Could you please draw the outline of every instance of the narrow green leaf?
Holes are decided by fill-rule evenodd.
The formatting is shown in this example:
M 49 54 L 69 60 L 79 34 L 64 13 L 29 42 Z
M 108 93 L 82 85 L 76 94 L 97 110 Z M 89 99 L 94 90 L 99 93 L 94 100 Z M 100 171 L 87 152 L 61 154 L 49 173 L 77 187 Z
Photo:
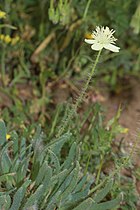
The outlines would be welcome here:
M 10 205 L 11 203 L 11 199 L 9 195 L 2 195 L 4 196 L 0 196 L 0 209 L 9 210 Z
M 14 177 L 16 173 L 10 173 L 2 175 L 0 177 L 0 182 L 7 181 L 9 178 Z
M 6 197 L 5 207 L 4 205 L 5 209 L 5 210 L 9 210 L 10 208 L 11 202 L 11 198 L 8 194 Z
M 21 161 L 17 170 L 17 181 L 18 183 L 23 180 L 24 180 L 24 179 L 26 176 L 29 162 L 31 157 L 33 153 L 32 151 L 31 153 L 30 153 Z
M 63 164 L 62 167 L 65 169 L 69 169 L 69 168 L 73 163 L 74 162 L 75 162 L 76 149 L 77 147 L 76 142 L 74 142 L 71 147 L 67 158 Z
M 53 176 L 51 181 L 57 183 L 59 183 L 59 185 L 62 184 L 62 183 L 65 179 L 68 174 L 68 170 L 66 169 L 64 170 L 57 174 L 58 175 Z
M 72 210 L 86 210 L 84 209 L 88 210 L 91 210 L 90 208 L 93 203 L 93 202 L 92 198 L 88 198 L 85 200 L 79 205 L 75 208 Z M 98 209 L 91 209 L 93 210 L 97 210 Z
M 47 172 L 48 166 L 48 164 L 46 160 L 42 165 L 38 173 L 37 177 L 35 181 L 37 186 L 40 184 L 41 184 L 41 183 Z
M 8 210 L 18 210 L 20 208 L 21 204 L 22 201 L 24 197 L 27 190 L 27 188 L 31 182 L 31 180 L 28 180 L 18 189 L 13 198 L 13 202 L 11 208 Z
M 93 196 L 93 200 L 96 202 L 94 203 L 98 203 L 105 198 L 105 197 L 109 192 L 111 189 L 113 184 L 113 180 L 110 180 L 102 190 L 99 191 L 101 192 L 98 192 L 95 196 L 94 198 Z
M 19 141 L 18 143 L 18 135 L 14 130 L 11 135 L 11 138 L 13 142 L 13 148 L 14 158 L 17 153 L 18 155 L 18 149 L 19 151 L 18 145 Z
M 71 192 L 72 194 L 72 192 L 74 189 L 78 181 L 78 176 L 80 167 L 78 161 L 76 167 L 72 172 L 71 174 L 72 178 L 71 176 L 71 181 L 69 185 L 61 195 L 61 199 L 63 199 L 67 197 Z M 61 188 L 60 189 L 61 191 Z
M 0 119 L 0 145 L 3 145 L 6 141 L 6 133 L 7 135 L 6 127 L 4 121 Z
M 20 157 L 21 159 L 25 157 L 24 156 L 26 155 L 26 140 L 23 136 L 21 139 L 20 146 Z
M 48 150 L 51 156 L 51 159 L 54 164 L 55 168 L 55 173 L 58 174 L 60 170 L 60 165 L 59 160 L 55 154 L 50 150 Z
M 46 169 L 46 175 L 42 183 L 43 186 L 41 191 L 40 192 L 40 200 L 38 201 L 39 205 L 42 201 L 42 199 L 43 201 L 46 195 L 47 197 L 47 195 L 53 186 L 52 181 L 51 183 L 52 173 L 52 169 L 49 165 Z
M 65 203 L 61 206 L 65 206 L 63 208 L 67 210 L 68 209 L 73 206 L 76 206 L 78 202 L 79 203 L 81 201 L 85 200 L 88 196 L 88 192 L 89 191 L 85 190 L 81 192 L 79 192 L 77 193 L 72 195 L 70 194 L 64 202 Z
M 83 176 L 82 178 L 77 185 L 74 192 L 79 192 L 83 187 L 87 180 L 87 176 Z
M 9 147 L 14 143 L 12 142 L 8 142 L 2 149 L 0 152 L 0 158 L 1 172 L 1 173 L 5 174 L 3 173 L 8 173 L 12 164 L 11 165 L 11 160 L 7 152 L 8 148 Z
M 72 134 L 69 132 L 66 133 L 59 138 L 56 140 L 58 141 L 56 141 L 50 146 L 50 150 L 56 154 L 57 155 L 59 155 L 62 148 L 65 143 L 70 140 L 70 138 Z
M 23 210 L 26 210 L 28 208 L 26 207 L 31 207 L 32 205 L 37 204 L 40 199 L 41 195 L 42 195 L 41 190 L 42 192 L 43 185 L 40 185 L 37 189 L 28 199 L 24 206 Z
M 119 198 L 118 196 L 117 198 L 110 201 L 108 201 L 98 204 L 92 204 L 89 210 L 110 210 L 111 208 L 111 210 L 116 207 L 119 207 L 121 200 L 120 196 Z

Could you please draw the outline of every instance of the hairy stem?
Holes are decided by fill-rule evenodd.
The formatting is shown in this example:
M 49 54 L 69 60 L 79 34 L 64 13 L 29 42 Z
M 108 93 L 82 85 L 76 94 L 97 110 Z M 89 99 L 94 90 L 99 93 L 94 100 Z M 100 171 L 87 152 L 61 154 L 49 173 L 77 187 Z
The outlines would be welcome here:
M 60 128 L 59 129 L 58 134 L 55 136 L 60 137 L 61 135 L 61 133 L 62 135 L 65 129 L 69 124 L 69 123 L 73 117 L 77 112 L 77 110 L 80 104 L 83 100 L 85 97 L 86 92 L 88 88 L 92 78 L 95 72 L 95 69 L 99 60 L 100 54 L 101 54 L 101 50 L 100 50 L 97 55 L 96 59 L 90 74 L 89 75 L 87 80 L 77 100 L 75 104 L 73 104 L 72 108 L 69 112 L 65 120 L 62 120 L 62 124 Z

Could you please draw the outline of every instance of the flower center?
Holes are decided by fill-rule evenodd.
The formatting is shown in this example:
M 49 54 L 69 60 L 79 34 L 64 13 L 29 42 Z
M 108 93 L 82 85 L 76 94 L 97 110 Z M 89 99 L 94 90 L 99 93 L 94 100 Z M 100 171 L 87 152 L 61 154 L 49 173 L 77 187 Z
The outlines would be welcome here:
M 113 33 L 116 31 L 112 30 L 110 30 L 107 26 L 106 28 L 102 27 L 103 28 L 97 27 L 95 31 L 93 33 L 93 38 L 98 42 L 96 43 L 104 44 L 108 44 L 112 43 L 113 44 L 116 40 L 113 35 Z

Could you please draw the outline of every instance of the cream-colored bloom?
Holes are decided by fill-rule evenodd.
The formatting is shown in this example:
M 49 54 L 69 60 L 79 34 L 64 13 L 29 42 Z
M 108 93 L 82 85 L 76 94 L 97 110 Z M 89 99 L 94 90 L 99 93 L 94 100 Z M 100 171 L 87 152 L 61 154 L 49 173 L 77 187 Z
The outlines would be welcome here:
M 5 19 L 6 17 L 6 13 L 4 11 L 0 10 L 0 19 Z
M 91 48 L 94 50 L 99 51 L 104 48 L 109 50 L 113 52 L 119 52 L 120 47 L 115 46 L 115 41 L 117 40 L 113 35 L 115 31 L 112 28 L 110 31 L 109 27 L 101 27 L 97 26 L 95 31 L 93 31 L 93 33 L 91 35 L 92 38 L 90 39 L 85 39 L 85 42 L 89 44 L 91 44 Z

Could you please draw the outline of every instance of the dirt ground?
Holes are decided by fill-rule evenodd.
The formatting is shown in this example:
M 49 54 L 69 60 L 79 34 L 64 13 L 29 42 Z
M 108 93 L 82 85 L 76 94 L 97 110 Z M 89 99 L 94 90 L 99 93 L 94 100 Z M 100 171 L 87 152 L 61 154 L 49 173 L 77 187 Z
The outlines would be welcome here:
M 134 78 L 130 80 L 128 80 L 129 85 L 128 85 L 126 90 L 121 89 L 123 90 L 118 94 L 116 94 L 112 96 L 108 93 L 103 91 L 103 95 L 104 99 L 102 103 L 107 109 L 106 119 L 111 119 L 115 114 L 116 113 L 119 106 L 121 105 L 122 109 L 122 112 L 120 118 L 120 123 L 123 127 L 128 128 L 128 132 L 125 136 L 125 145 L 131 148 L 136 141 L 137 136 L 138 138 L 138 134 L 140 131 L 140 80 Z M 140 139 L 138 139 L 137 147 L 137 151 L 135 151 L 139 157 L 139 162 L 137 163 L 140 168 L 140 153 L 138 149 L 139 148 L 140 150 Z M 127 83 L 127 81 L 124 82 Z
M 133 161 L 135 166 L 135 170 L 140 169 L 140 138 L 138 138 L 138 134 L 140 134 L 140 80 L 136 79 L 133 79 L 129 80 L 129 88 L 125 91 L 123 91 L 116 95 L 112 96 L 105 91 L 104 90 L 102 94 L 104 99 L 102 102 L 103 106 L 104 106 L 108 109 L 106 116 L 107 120 L 112 118 L 115 114 L 119 106 L 121 105 L 122 109 L 122 113 L 120 119 L 120 124 L 125 127 L 128 128 L 128 132 L 125 136 L 124 143 L 124 149 L 130 152 L 132 151 L 132 148 L 135 144 L 135 149 L 133 157 Z M 140 181 L 136 179 L 135 181 L 136 183 L 137 192 L 138 192 L 140 196 Z M 140 200 L 137 205 L 137 210 L 140 210 Z

